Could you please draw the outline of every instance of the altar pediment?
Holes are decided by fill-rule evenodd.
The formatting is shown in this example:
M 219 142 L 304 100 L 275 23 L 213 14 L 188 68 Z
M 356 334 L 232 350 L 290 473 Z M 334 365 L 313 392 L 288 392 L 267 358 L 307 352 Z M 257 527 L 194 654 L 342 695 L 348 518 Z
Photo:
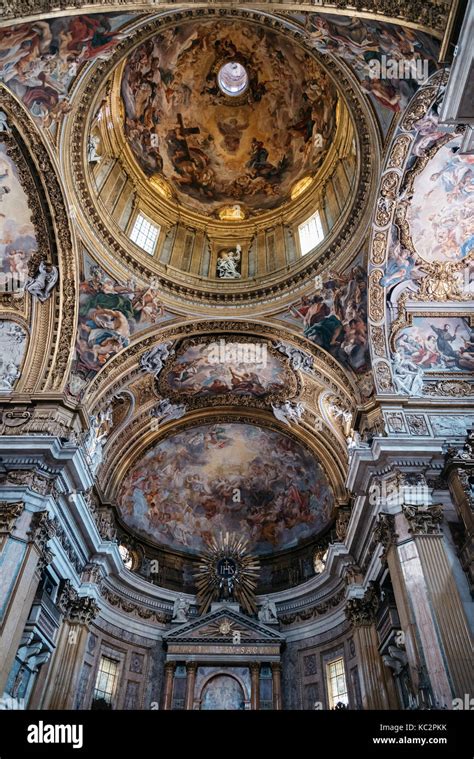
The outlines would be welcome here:
M 197 619 L 185 623 L 165 634 L 163 638 L 169 654 L 192 654 L 196 655 L 210 653 L 230 656 L 278 656 L 284 639 L 282 635 L 269 627 L 247 617 L 239 612 L 223 608 L 211 612 Z

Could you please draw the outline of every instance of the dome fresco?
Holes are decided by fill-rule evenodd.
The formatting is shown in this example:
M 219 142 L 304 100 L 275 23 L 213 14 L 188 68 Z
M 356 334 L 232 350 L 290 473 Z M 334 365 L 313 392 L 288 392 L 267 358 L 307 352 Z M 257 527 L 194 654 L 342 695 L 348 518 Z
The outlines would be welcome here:
M 338 96 L 333 82 L 315 59 L 283 34 L 238 19 L 231 21 L 190 22 L 162 32 L 136 48 L 129 57 L 124 68 L 121 91 L 125 112 L 125 134 L 134 157 L 147 176 L 162 176 L 170 183 L 180 203 L 195 211 L 210 214 L 226 203 L 241 203 L 252 212 L 276 208 L 289 199 L 292 186 L 303 177 L 316 171 L 321 164 L 335 134 Z M 237 78 L 232 84 L 232 71 Z
M 245 423 L 224 423 L 220 424 L 204 424 L 178 432 L 157 443 L 129 471 L 122 484 L 119 507 L 123 520 L 133 530 L 159 544 L 190 553 L 196 553 L 204 548 L 206 540 L 220 531 L 236 532 L 248 539 L 252 550 L 264 554 L 296 546 L 303 540 L 314 536 L 329 525 L 332 515 L 333 495 L 325 474 L 314 456 L 301 444 L 283 433 Z

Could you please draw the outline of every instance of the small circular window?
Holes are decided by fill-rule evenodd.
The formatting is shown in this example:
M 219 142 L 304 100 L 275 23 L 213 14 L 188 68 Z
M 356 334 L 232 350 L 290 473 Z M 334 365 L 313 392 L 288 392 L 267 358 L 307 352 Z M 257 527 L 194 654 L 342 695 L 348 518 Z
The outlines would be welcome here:
M 236 61 L 231 61 L 224 64 L 220 69 L 217 76 L 218 85 L 223 93 L 232 97 L 239 96 L 247 89 L 249 81 L 247 71 L 241 64 Z

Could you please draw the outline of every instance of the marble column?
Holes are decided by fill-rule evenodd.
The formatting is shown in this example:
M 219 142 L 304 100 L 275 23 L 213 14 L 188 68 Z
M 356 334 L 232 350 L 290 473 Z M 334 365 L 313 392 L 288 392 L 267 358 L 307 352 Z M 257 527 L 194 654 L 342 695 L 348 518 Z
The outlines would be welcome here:
M 463 451 L 452 450 L 447 454 L 444 475 L 447 480 L 452 500 L 464 528 L 463 540 L 458 549 L 458 553 L 461 565 L 468 579 L 471 594 L 474 595 L 474 496 L 471 483 L 474 475 L 474 457 L 473 432 L 465 445 Z
M 359 667 L 362 702 L 363 708 L 369 710 L 385 710 L 398 708 L 398 700 L 392 676 L 383 663 L 378 648 L 379 644 L 375 624 L 379 601 L 377 590 L 373 587 L 369 587 L 363 597 L 349 599 L 346 606 L 346 615 L 353 629 L 354 639 Z
M 281 676 L 281 664 L 278 662 L 271 662 L 272 676 L 272 682 L 273 704 L 273 710 L 281 710 L 282 708 Z
M 2 663 L 0 674 L 0 694 L 3 692 L 21 640 L 25 626 L 44 567 L 51 562 L 53 555 L 46 545 L 56 532 L 46 511 L 34 512 L 27 510 L 22 503 L 2 502 L 0 510 L 0 569 L 2 576 L 0 587 L 0 659 Z
M 53 710 L 63 709 L 68 710 L 73 709 L 75 699 L 85 652 L 90 623 L 100 610 L 95 600 L 89 596 L 79 597 L 73 595 L 67 604 L 65 616 L 60 632 L 58 642 L 45 686 L 43 703 L 41 708 Z
M 172 661 L 165 663 L 164 693 L 163 694 L 163 710 L 171 710 L 172 706 L 173 690 L 174 678 L 174 674 L 176 663 Z
M 443 518 L 443 510 L 441 504 L 425 507 L 403 506 L 403 515 L 398 518 L 399 536 L 408 535 L 411 539 L 398 547 L 405 579 L 411 593 L 414 614 L 419 617 L 424 610 L 425 620 L 419 619 L 418 633 L 423 645 L 423 653 L 434 696 L 440 705 L 450 706 L 453 697 L 462 697 L 472 689 L 471 638 L 462 603 L 446 552 L 441 526 Z
M 258 662 L 254 662 L 250 665 L 251 679 L 251 710 L 259 710 L 260 704 L 260 665 Z
M 193 710 L 194 704 L 195 680 L 196 680 L 197 664 L 193 662 L 186 663 L 186 670 L 187 676 L 186 680 L 185 703 L 185 710 Z

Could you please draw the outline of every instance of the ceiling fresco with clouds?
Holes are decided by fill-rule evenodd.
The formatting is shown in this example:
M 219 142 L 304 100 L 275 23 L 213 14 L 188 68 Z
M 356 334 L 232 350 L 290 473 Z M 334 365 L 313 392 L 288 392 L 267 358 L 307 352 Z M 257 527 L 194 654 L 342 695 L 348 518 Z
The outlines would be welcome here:
M 160 544 L 191 553 L 200 551 L 209 537 L 220 531 L 236 532 L 249 539 L 252 550 L 262 553 L 293 547 L 327 527 L 331 520 L 334 498 L 326 476 L 312 453 L 292 438 L 278 431 L 243 423 L 224 423 L 220 424 L 204 424 L 175 433 L 154 445 L 131 469 L 125 478 L 120 489 L 119 510 L 126 524 L 138 533 Z
M 138 47 L 127 60 L 122 82 L 122 95 L 125 107 L 125 132 L 136 160 L 147 175 L 162 175 L 170 182 L 182 203 L 202 212 L 212 212 L 223 203 L 242 203 L 253 211 L 276 208 L 288 199 L 292 185 L 304 176 L 319 169 L 335 132 L 337 95 L 333 82 L 312 56 L 282 34 L 255 24 L 236 19 L 188 23 L 165 31 Z M 219 87 L 217 76 L 221 67 L 229 61 L 239 62 L 245 69 L 249 80 L 247 90 L 237 98 L 224 94 Z

